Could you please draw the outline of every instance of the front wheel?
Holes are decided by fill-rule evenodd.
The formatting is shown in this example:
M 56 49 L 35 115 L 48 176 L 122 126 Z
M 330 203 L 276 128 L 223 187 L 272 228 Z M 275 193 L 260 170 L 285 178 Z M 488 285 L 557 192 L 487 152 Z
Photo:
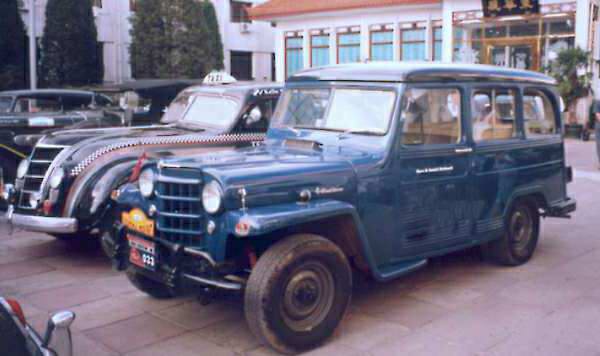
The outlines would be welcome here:
M 261 256 L 251 273 L 245 290 L 245 316 L 251 330 L 262 342 L 283 353 L 294 353 L 307 350 L 317 346 L 331 335 L 344 316 L 350 300 L 352 291 L 352 273 L 346 257 L 339 247 L 327 239 L 316 235 L 302 234 L 288 237 L 274 245 Z
M 517 266 L 526 263 L 532 256 L 537 246 L 539 235 L 540 216 L 536 204 L 530 200 L 522 199 L 515 202 L 509 212 L 505 224 L 505 231 L 502 237 L 483 246 L 483 250 L 486 257 L 494 262 L 504 265 L 511 266 Z

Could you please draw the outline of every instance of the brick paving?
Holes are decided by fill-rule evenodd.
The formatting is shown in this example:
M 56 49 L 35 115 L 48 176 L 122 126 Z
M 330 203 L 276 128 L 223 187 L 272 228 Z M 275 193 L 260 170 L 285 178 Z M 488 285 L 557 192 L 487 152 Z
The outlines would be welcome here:
M 572 220 L 552 219 L 543 222 L 540 243 L 532 262 L 518 268 L 504 268 L 482 262 L 475 250 L 433 260 L 428 267 L 405 278 L 384 284 L 361 281 L 356 287 L 349 313 L 332 339 L 309 354 L 319 355 L 600 355 L 600 175 L 593 142 L 568 141 L 567 148 L 570 163 L 575 167 L 576 182 L 569 186 L 570 194 L 578 200 L 579 208 Z M 21 301 L 28 319 L 38 330 L 43 328 L 48 314 L 66 307 L 76 312 L 77 318 L 73 326 L 76 355 L 215 355 L 273 355 L 272 351 L 260 345 L 247 329 L 239 298 L 224 298 L 204 306 L 191 297 L 165 301 L 151 299 L 133 288 L 122 274 L 111 271 L 109 264 L 98 249 L 85 245 L 75 246 L 56 241 L 50 236 L 16 231 L 10 236 L 5 225 L 0 223 L 0 295 L 17 298 Z

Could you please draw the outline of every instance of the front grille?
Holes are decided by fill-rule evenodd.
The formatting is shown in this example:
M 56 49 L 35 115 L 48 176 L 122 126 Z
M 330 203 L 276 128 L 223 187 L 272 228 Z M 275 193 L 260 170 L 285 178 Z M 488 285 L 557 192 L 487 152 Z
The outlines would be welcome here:
M 158 202 L 157 211 L 158 218 L 157 225 L 158 237 L 165 240 L 187 246 L 196 246 L 202 243 L 203 228 L 205 224 L 205 216 L 201 201 L 201 195 L 202 185 L 199 179 L 172 178 L 161 175 L 157 183 L 156 192 Z
M 19 206 L 22 208 L 30 208 L 29 201 L 30 195 L 41 191 L 43 180 L 49 168 L 53 161 L 65 147 L 56 147 L 36 146 L 31 155 L 30 165 L 24 178 L 23 187 L 19 200 Z

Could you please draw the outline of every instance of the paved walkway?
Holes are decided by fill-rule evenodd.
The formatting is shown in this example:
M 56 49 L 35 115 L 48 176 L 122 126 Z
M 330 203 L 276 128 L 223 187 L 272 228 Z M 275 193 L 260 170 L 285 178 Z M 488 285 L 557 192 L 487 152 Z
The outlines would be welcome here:
M 473 251 L 434 260 L 427 268 L 406 278 L 385 284 L 360 284 L 356 289 L 350 312 L 333 339 L 312 354 L 326 355 L 600 355 L 600 172 L 597 168 L 593 143 L 568 141 L 569 160 L 576 168 L 576 182 L 568 187 L 571 195 L 579 201 L 579 209 L 572 220 L 544 220 L 538 251 L 532 261 L 521 268 L 503 268 L 483 263 Z M 29 321 L 41 330 L 49 312 L 69 308 L 77 313 L 74 336 L 76 355 L 92 356 L 117 355 L 264 355 L 273 353 L 259 344 L 246 327 L 239 300 L 221 300 L 204 307 L 191 298 L 157 302 L 134 290 L 123 275 L 111 271 L 108 262 L 96 249 L 63 244 L 46 235 L 18 232 L 12 235 L 0 231 L 0 295 L 15 297 L 22 302 Z

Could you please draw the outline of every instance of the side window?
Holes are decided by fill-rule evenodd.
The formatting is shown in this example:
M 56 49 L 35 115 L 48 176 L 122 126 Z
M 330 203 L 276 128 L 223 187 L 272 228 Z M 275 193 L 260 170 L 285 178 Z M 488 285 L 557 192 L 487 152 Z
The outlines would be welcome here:
M 526 90 L 523 99 L 524 123 L 527 137 L 536 137 L 553 135 L 557 133 L 557 124 L 556 111 L 547 95 L 540 91 L 534 90 Z
M 473 135 L 474 141 L 507 140 L 517 137 L 516 114 L 516 91 L 511 89 L 484 89 L 475 91 L 472 98 L 472 115 Z
M 405 93 L 402 102 L 402 111 L 403 129 L 402 144 L 407 145 L 440 144 L 452 144 L 460 142 L 461 138 L 461 95 L 459 90 L 455 89 L 426 89 L 408 88 Z
M 243 116 L 243 126 L 245 130 L 265 132 L 268 128 L 275 106 L 277 100 L 269 99 L 267 100 L 263 100 L 249 107 L 249 108 Z

